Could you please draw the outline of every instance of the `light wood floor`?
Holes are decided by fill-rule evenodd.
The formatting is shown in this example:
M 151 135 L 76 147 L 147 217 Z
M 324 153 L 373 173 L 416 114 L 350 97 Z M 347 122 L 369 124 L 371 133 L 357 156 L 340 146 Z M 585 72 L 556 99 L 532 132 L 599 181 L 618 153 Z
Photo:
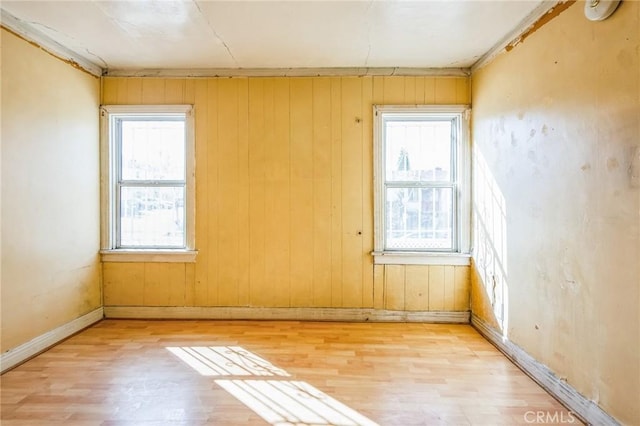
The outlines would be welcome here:
M 533 422 L 537 412 L 550 413 L 546 419 L 558 419 L 557 424 L 579 423 L 568 411 L 510 362 L 470 326 L 464 325 L 232 321 L 156 321 L 105 320 L 1 376 L 1 425 L 164 425 L 329 424 L 336 418 L 335 424 L 424 425 L 499 425 L 550 424 Z M 305 420 L 306 405 L 314 416 L 325 420 Z

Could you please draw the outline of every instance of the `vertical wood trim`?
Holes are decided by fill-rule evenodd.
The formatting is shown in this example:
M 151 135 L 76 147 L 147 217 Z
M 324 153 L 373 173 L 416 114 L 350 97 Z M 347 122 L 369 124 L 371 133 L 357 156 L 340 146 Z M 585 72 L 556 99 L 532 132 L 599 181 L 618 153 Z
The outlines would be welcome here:
M 218 195 L 220 192 L 218 176 L 219 171 L 218 162 L 220 157 L 219 153 L 218 134 L 218 79 L 208 79 L 207 90 L 208 115 L 207 120 L 208 127 L 206 143 L 207 147 L 207 193 L 204 195 L 207 202 L 205 213 L 207 218 L 208 228 L 208 250 L 207 261 L 208 272 L 207 277 L 208 281 L 204 283 L 206 291 L 206 299 L 203 304 L 206 306 L 214 306 L 218 304 L 219 277 L 218 259 L 219 245 L 219 236 L 218 232 L 219 222 L 218 212 L 219 208 Z
M 273 229 L 276 235 L 270 234 L 275 243 L 274 274 L 274 306 L 290 307 L 291 285 L 290 273 L 291 269 L 291 240 L 289 225 L 292 219 L 291 214 L 291 168 L 290 125 L 290 79 L 274 79 L 274 124 L 275 134 L 274 145 L 275 192 L 273 200 Z
M 455 266 L 448 265 L 444 267 L 444 306 L 443 310 L 449 311 L 454 310 L 455 302 L 455 279 L 454 275 L 455 271 Z
M 118 80 L 114 78 L 102 78 L 101 81 L 102 88 L 101 93 L 101 103 L 104 105 L 117 104 L 117 94 Z
M 374 309 L 383 309 L 385 304 L 385 296 L 384 292 L 385 286 L 385 265 L 374 265 Z
M 456 78 L 456 103 L 461 104 L 471 104 L 470 93 L 470 84 L 471 78 Z
M 169 306 L 169 288 L 168 263 L 143 263 L 144 271 L 143 292 L 143 306 Z
M 425 77 L 415 77 L 415 100 L 416 104 L 423 105 L 425 104 Z
M 142 81 L 142 96 L 141 103 L 150 105 L 153 104 L 162 104 L 164 101 L 164 96 L 165 80 L 156 78 L 143 78 Z
M 265 188 L 264 192 L 265 204 L 264 210 L 265 242 L 265 275 L 264 290 L 256 300 L 256 306 L 274 306 L 276 302 L 275 292 L 279 290 L 278 283 L 282 272 L 278 270 L 281 264 L 279 260 L 282 256 L 283 249 L 281 248 L 282 242 L 280 235 L 278 219 L 278 185 L 282 186 L 284 183 L 281 170 L 276 170 L 276 132 L 275 127 L 276 123 L 275 116 L 275 79 L 264 79 L 263 92 L 263 104 L 264 130 L 263 139 L 265 158 Z
M 405 310 L 405 295 L 406 291 L 405 284 L 405 265 L 385 265 L 385 288 L 384 292 L 385 300 L 385 309 L 394 310 Z
M 121 78 L 117 80 L 117 104 L 124 104 L 128 103 L 129 89 L 129 79 Z
M 184 104 L 184 93 L 185 79 L 165 79 L 164 93 L 164 97 L 163 104 Z
M 439 78 L 435 80 L 435 104 L 456 104 L 456 78 Z
M 127 104 L 143 104 L 143 79 L 139 78 L 127 78 L 127 89 L 126 98 L 124 102 Z
M 362 136 L 362 174 L 361 180 L 362 196 L 361 255 L 364 259 L 362 263 L 362 307 L 372 307 L 374 295 L 373 268 L 373 259 L 371 253 L 374 248 L 373 197 L 373 80 L 370 76 L 361 78 L 362 84 L 362 103 L 361 110 L 362 118 L 361 122 Z
M 312 96 L 313 102 L 312 108 L 313 114 L 313 240 L 313 306 L 331 306 L 332 237 L 331 233 L 332 205 L 331 195 L 332 181 L 332 165 L 331 150 L 332 146 L 331 121 L 331 80 L 325 77 L 313 78 Z
M 185 306 L 195 306 L 195 272 L 196 264 L 190 263 L 185 265 L 184 277 L 185 285 Z
M 266 274 L 266 252 L 265 239 L 266 235 L 265 198 L 265 147 L 264 88 L 264 79 L 249 79 L 249 129 L 248 133 L 249 143 L 248 153 L 249 157 L 249 249 L 250 298 L 249 305 L 254 306 L 265 306 L 268 302 L 268 295 L 271 290 L 267 285 Z
M 237 114 L 238 136 L 238 183 L 239 187 L 238 198 L 238 269 L 237 274 L 239 275 L 238 296 L 238 304 L 241 306 L 248 306 L 250 301 L 250 268 L 251 262 L 249 245 L 250 245 L 250 210 L 249 157 L 249 107 L 248 78 L 242 78 L 237 80 L 238 108 Z
M 397 105 L 405 103 L 405 77 L 397 76 L 384 76 L 383 79 L 383 90 L 384 104 L 389 105 Z
M 445 277 L 444 266 L 434 265 L 429 266 L 429 310 L 438 311 L 444 310 L 445 286 Z
M 454 305 L 453 309 L 456 311 L 466 311 L 470 309 L 470 272 L 471 268 L 467 266 L 455 266 Z
M 432 77 L 424 77 L 424 104 L 436 104 L 436 78 Z
M 373 76 L 373 105 L 379 105 L 384 104 L 384 78 L 381 76 Z
M 291 306 L 298 307 L 307 307 L 312 305 L 313 299 L 313 262 L 314 258 L 313 205 L 313 105 L 312 97 L 313 89 L 313 81 L 309 77 L 293 78 L 290 83 L 290 124 L 289 128 L 291 148 L 290 154 L 291 162 L 290 168 L 291 182 L 291 210 L 290 233 L 291 255 Z
M 196 79 L 185 79 L 184 84 L 184 104 L 195 104 L 196 94 Z
M 103 281 L 104 301 L 105 305 L 127 305 L 131 304 L 139 306 L 144 306 L 144 263 L 134 263 L 130 264 L 124 263 L 105 263 L 103 266 Z
M 206 306 L 208 299 L 208 288 L 209 242 L 210 238 L 209 233 L 208 201 L 209 179 L 208 172 L 209 130 L 208 125 L 210 114 L 208 80 L 204 79 L 195 80 L 195 100 L 196 162 L 196 247 L 199 251 L 194 268 L 193 301 L 193 306 Z
M 405 309 L 409 311 L 423 311 L 429 309 L 429 266 L 419 265 L 405 265 Z
M 342 235 L 343 259 L 343 268 L 342 272 L 343 284 L 342 307 L 361 307 L 363 298 L 362 289 L 363 284 L 362 267 L 363 260 L 362 243 L 362 211 L 363 207 L 362 194 L 362 79 L 358 77 L 343 77 L 342 85 L 342 205 L 348 207 L 342 209 L 342 215 L 343 231 Z
M 168 282 L 168 291 L 167 306 L 186 306 L 186 293 L 185 272 L 187 264 L 181 263 L 168 263 L 168 272 L 167 276 Z
M 237 305 L 239 301 L 239 228 L 240 228 L 238 207 L 239 203 L 239 165 L 238 160 L 239 152 L 238 115 L 239 104 L 238 85 L 238 79 L 219 79 L 217 103 L 219 107 L 217 113 L 218 122 L 217 161 L 217 174 L 218 190 L 215 197 L 218 204 L 217 213 L 218 224 L 217 245 L 218 298 L 216 303 L 222 306 Z
M 404 103 L 408 105 L 413 105 L 417 104 L 416 97 L 417 99 L 416 92 L 416 78 L 411 76 L 406 76 L 408 77 L 404 77 L 405 85 L 405 90 Z
M 343 243 L 342 232 L 343 234 L 342 223 L 342 113 L 341 109 L 342 101 L 342 82 L 340 77 L 331 77 L 331 135 L 332 139 L 331 154 L 332 163 L 331 165 L 332 185 L 331 192 L 332 224 L 331 239 L 332 243 L 331 252 L 332 256 L 331 260 L 332 266 L 331 283 L 331 307 L 342 307 L 342 295 L 343 277 L 342 273 L 343 253 L 342 247 Z

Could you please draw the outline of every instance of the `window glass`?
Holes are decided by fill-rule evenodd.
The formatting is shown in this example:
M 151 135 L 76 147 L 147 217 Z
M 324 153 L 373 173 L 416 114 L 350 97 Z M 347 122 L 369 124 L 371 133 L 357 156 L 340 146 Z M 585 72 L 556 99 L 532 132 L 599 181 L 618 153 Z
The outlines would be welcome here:
M 171 121 L 123 119 L 121 123 L 121 130 L 122 180 L 185 180 L 185 120 Z
M 103 105 L 101 109 L 102 131 L 102 203 L 103 207 L 102 248 L 107 256 L 144 256 L 151 253 L 155 256 L 160 252 L 176 259 L 194 259 L 195 245 L 195 186 L 194 125 L 192 105 Z M 187 253 L 190 257 L 180 257 Z
M 121 190 L 120 203 L 120 247 L 184 247 L 185 234 L 184 217 L 184 187 L 171 187 L 123 186 Z
M 440 187 L 438 188 L 387 188 L 385 212 L 386 248 L 391 249 L 426 250 L 432 249 L 443 250 L 453 250 L 453 224 L 453 189 L 449 187 Z
M 452 160 L 452 124 L 450 120 L 442 121 L 385 120 L 385 172 L 387 181 L 451 181 L 452 172 L 451 168 Z
M 445 252 L 456 253 L 468 250 L 468 225 L 462 216 L 468 213 L 468 196 L 466 189 L 468 172 L 464 170 L 468 165 L 468 151 L 465 125 L 468 109 L 464 106 L 451 105 L 441 106 L 393 106 L 374 106 L 375 127 L 374 132 L 375 196 L 375 245 L 374 256 L 380 255 L 380 262 L 402 261 L 401 257 L 393 258 L 384 256 L 397 254 L 403 256 L 403 252 L 412 252 L 410 262 L 417 262 L 418 252 Z

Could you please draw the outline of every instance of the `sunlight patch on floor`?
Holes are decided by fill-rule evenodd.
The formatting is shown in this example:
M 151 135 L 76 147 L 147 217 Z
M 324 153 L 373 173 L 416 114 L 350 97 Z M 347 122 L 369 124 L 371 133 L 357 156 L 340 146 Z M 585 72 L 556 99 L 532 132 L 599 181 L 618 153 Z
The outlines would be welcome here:
M 273 426 L 298 425 L 377 426 L 374 422 L 319 390 L 306 382 L 284 379 L 291 375 L 259 356 L 238 346 L 219 346 L 215 347 L 166 347 L 169 351 L 203 376 L 224 377 L 228 379 L 215 379 L 216 383 Z
M 266 360 L 238 346 L 219 346 L 215 347 L 167 347 L 168 350 L 201 374 L 205 376 L 290 376 L 287 372 L 275 366 Z

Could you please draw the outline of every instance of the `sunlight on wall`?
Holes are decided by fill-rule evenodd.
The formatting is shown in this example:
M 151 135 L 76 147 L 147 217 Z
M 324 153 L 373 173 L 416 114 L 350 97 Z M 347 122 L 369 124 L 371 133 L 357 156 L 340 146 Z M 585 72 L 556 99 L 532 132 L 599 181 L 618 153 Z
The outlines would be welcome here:
M 378 426 L 376 423 L 303 381 L 286 380 L 277 377 L 291 377 L 288 373 L 255 354 L 238 346 L 220 346 L 216 347 L 166 347 L 169 351 L 203 376 L 230 376 L 234 378 L 214 380 L 217 384 L 243 403 L 270 424 L 279 426 L 294 425 Z
M 508 334 L 508 309 L 507 250 L 506 209 L 505 199 L 482 154 L 478 149 L 474 146 L 473 157 L 474 162 L 473 207 L 474 262 L 488 299 L 492 305 L 494 316 L 505 338 Z

